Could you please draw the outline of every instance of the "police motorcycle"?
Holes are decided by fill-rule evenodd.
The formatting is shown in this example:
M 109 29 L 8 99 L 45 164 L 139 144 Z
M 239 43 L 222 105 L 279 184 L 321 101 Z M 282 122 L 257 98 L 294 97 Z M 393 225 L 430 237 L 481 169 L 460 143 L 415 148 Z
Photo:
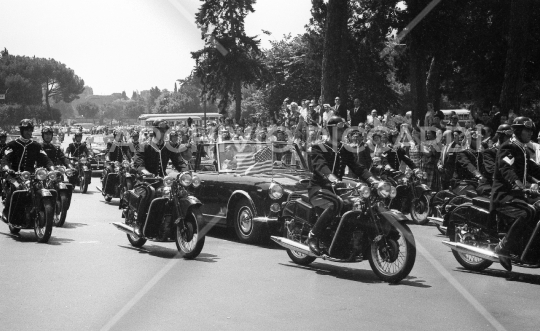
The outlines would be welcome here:
M 67 216 L 67 212 L 70 207 L 73 190 L 73 185 L 64 180 L 64 176 L 70 177 L 74 175 L 74 170 L 61 166 L 55 166 L 55 170 L 50 172 L 46 181 L 46 187 L 57 192 L 54 215 L 53 222 L 55 227 L 62 227 L 64 224 Z
M 105 198 L 105 201 L 109 202 L 114 198 L 120 198 L 120 208 L 125 201 L 127 191 L 133 190 L 135 178 L 132 172 L 133 170 L 132 164 L 127 160 L 123 160 L 122 162 L 114 161 L 109 162 L 110 167 L 102 181 L 102 188 L 95 187 L 102 193 Z
M 91 182 L 92 171 L 87 157 L 83 156 L 77 158 L 72 157 L 68 159 L 74 161 L 75 165 L 76 172 L 72 180 L 72 184 L 80 187 L 81 193 L 87 193 L 88 186 Z
M 372 188 L 364 184 L 352 182 L 353 187 L 341 188 L 334 188 L 335 193 L 339 196 L 342 203 L 341 207 L 334 219 L 320 238 L 320 245 L 324 252 L 320 257 L 311 252 L 307 244 L 308 234 L 318 218 L 319 210 L 311 205 L 307 194 L 292 193 L 282 205 L 280 220 L 284 225 L 283 237 L 272 236 L 271 239 L 287 249 L 287 253 L 294 263 L 301 265 L 308 265 L 318 258 L 329 261 L 346 263 L 360 262 L 367 258 L 373 271 L 381 280 L 391 283 L 396 283 L 407 277 L 414 265 L 416 255 L 415 240 L 412 232 L 406 224 L 408 220 L 400 211 L 388 209 L 386 199 L 396 197 L 396 188 L 386 181 L 375 183 Z
M 393 198 L 387 198 L 388 203 L 387 206 L 390 209 L 395 209 L 400 211 L 405 214 L 410 213 L 412 220 L 417 224 L 424 225 L 429 222 L 428 216 L 430 212 L 430 200 L 433 193 L 429 186 L 420 182 L 428 176 L 422 169 L 407 169 L 405 173 L 393 169 L 389 166 L 378 166 L 372 167 L 370 171 L 374 174 L 378 174 L 383 180 L 387 180 L 392 185 L 396 187 L 397 195 Z
M 46 169 L 42 168 L 38 168 L 33 175 L 27 171 L 11 173 L 7 175 L 8 188 L 11 192 L 9 208 L 6 215 L 2 215 L 2 221 L 8 224 L 10 233 L 17 234 L 23 229 L 34 229 L 35 234 L 39 243 L 47 243 L 50 238 L 52 231 L 56 198 L 58 193 L 52 189 L 48 189 L 46 183 L 49 176 L 57 176 L 54 172 L 48 173 Z
M 126 192 L 126 206 L 121 214 L 125 221 L 112 223 L 118 230 L 125 232 L 131 245 L 135 247 L 142 247 L 147 241 L 166 242 L 174 241 L 180 254 L 186 259 L 194 259 L 201 253 L 205 240 L 205 235 L 201 233 L 202 215 L 200 210 L 201 202 L 190 193 L 189 189 L 197 187 L 202 183 L 196 174 L 189 172 L 184 172 L 175 176 L 168 175 L 164 178 L 149 176 L 141 178 L 142 183 L 136 185 L 134 189 Z
M 489 215 L 490 199 L 483 197 L 474 197 L 470 202 L 459 205 L 449 213 L 449 220 L 447 232 L 449 240 L 441 243 L 451 248 L 454 256 L 458 263 L 468 270 L 481 271 L 491 266 L 493 262 L 499 263 L 499 257 L 494 248 L 506 234 L 512 224 L 512 220 L 501 219 L 499 215 Z M 531 268 L 540 268 L 540 205 L 537 201 L 534 205 L 529 205 L 531 214 L 537 222 L 535 228 L 519 241 L 521 255 L 511 255 L 512 264 L 522 267 Z M 524 191 L 526 197 L 539 197 L 538 184 L 532 184 L 530 189 Z

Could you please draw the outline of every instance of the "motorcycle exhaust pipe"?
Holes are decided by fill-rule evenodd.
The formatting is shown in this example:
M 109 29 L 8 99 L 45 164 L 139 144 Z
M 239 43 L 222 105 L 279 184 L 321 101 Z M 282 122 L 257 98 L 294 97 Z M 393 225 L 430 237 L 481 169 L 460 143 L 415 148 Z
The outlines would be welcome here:
M 485 249 L 467 245 L 461 243 L 446 241 L 442 241 L 443 244 L 458 252 L 471 255 L 487 260 L 494 262 L 499 262 L 499 256 L 495 252 Z
M 311 252 L 308 246 L 289 239 L 283 237 L 271 236 L 271 239 L 279 245 L 288 249 L 299 252 L 306 255 L 313 257 L 320 257 Z
M 429 221 L 435 224 L 443 226 L 442 225 L 444 220 L 442 219 L 444 218 L 434 217 L 426 217 L 430 220 Z
M 96 185 L 96 189 L 100 192 L 103 193 L 102 189 L 97 186 Z
M 111 224 L 121 231 L 127 233 L 127 234 L 136 235 L 134 231 L 133 227 L 132 227 L 120 222 L 114 222 Z

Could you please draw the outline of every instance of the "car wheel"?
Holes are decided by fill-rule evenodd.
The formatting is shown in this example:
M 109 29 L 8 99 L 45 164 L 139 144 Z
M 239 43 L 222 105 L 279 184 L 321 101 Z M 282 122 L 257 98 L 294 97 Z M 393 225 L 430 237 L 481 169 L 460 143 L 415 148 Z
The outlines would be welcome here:
M 259 240 L 260 228 L 260 224 L 254 222 L 255 213 L 253 208 L 250 202 L 245 197 L 238 202 L 236 206 L 234 214 L 234 228 L 237 236 L 241 242 L 248 243 L 255 243 Z

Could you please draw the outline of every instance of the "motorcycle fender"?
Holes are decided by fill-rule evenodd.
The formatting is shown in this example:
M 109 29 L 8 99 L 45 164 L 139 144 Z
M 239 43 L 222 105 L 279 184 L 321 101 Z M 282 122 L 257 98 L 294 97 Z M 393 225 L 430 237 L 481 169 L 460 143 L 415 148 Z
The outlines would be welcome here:
M 420 197 L 424 194 L 429 193 L 431 193 L 431 191 L 430 187 L 424 184 L 420 184 L 415 186 L 415 192 L 418 197 Z
M 381 217 L 383 219 L 395 227 L 399 225 L 400 222 L 407 222 L 408 220 L 404 214 L 396 210 L 392 209 L 388 209 L 385 207 L 380 205 L 376 207 L 378 213 Z
M 179 208 L 181 215 L 177 215 L 182 219 L 185 218 L 187 211 L 193 206 L 201 206 L 202 204 L 199 199 L 193 196 L 187 196 L 187 197 L 179 199 L 178 201 L 179 205 L 180 208 Z
M 90 170 L 86 167 L 84 169 L 84 173 L 85 179 L 89 184 L 91 183 L 92 171 Z
M 59 188 L 59 192 L 57 193 L 64 192 L 65 192 L 68 200 L 68 204 L 67 209 L 69 209 L 71 202 L 73 190 L 73 185 L 69 183 L 59 183 L 65 185 L 65 189 L 62 189 L 60 185 Z
M 56 190 L 46 189 L 41 189 L 36 191 L 36 199 L 38 203 L 40 203 L 45 200 L 45 201 L 49 201 L 54 205 L 56 201 L 57 197 L 57 192 Z

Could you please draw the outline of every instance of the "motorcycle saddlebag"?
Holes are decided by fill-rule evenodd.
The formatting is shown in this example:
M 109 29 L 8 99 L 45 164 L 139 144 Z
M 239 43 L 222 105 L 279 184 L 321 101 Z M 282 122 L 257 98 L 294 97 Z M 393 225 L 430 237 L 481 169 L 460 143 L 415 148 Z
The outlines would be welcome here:
M 115 195 L 116 191 L 116 187 L 118 186 L 118 178 L 119 178 L 118 174 L 114 173 L 109 173 L 106 177 L 104 183 L 104 191 L 106 194 Z
M 285 206 L 282 215 L 286 217 L 290 217 L 306 222 L 311 222 L 313 215 L 313 206 L 310 204 L 300 200 L 290 200 Z
M 137 222 L 142 223 L 146 218 L 146 211 L 149 204 L 154 194 L 154 190 L 151 186 L 142 184 L 136 187 L 132 190 L 128 191 L 126 195 L 127 202 L 130 209 L 137 212 Z

